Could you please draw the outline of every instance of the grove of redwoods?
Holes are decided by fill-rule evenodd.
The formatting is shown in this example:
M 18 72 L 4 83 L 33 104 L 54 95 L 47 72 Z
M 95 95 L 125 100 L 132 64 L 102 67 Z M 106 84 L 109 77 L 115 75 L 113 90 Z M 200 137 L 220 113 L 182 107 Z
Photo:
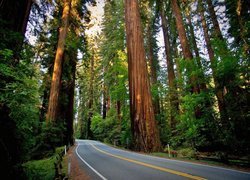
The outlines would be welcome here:
M 168 143 L 175 150 L 187 148 L 195 152 L 208 152 L 216 154 L 226 161 L 229 156 L 245 157 L 249 159 L 250 151 L 249 93 L 250 73 L 250 0 L 104 0 L 104 14 L 100 33 L 91 36 L 85 32 L 92 26 L 89 7 L 97 5 L 94 0 L 0 0 L 0 155 L 1 171 L 12 179 L 22 172 L 22 163 L 49 156 L 60 145 L 74 145 L 74 138 L 94 139 L 143 152 L 160 152 Z M 35 45 L 29 42 L 29 35 L 36 37 Z

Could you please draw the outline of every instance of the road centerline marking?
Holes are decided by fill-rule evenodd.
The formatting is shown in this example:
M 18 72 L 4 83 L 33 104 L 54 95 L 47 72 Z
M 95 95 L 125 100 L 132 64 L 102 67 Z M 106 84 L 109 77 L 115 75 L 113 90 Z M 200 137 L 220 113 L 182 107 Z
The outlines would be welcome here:
M 90 143 L 89 144 L 98 151 L 102 153 L 119 159 L 133 163 L 143 166 L 158 170 L 169 173 L 185 177 L 190 179 L 199 180 L 204 180 L 206 179 L 198 176 L 195 176 L 190 174 L 178 171 L 173 170 L 166 168 L 165 168 L 158 166 L 146 163 L 131 159 L 116 155 L 109 153 L 98 148 L 94 145 Z
M 78 144 L 76 149 L 75 150 L 75 151 L 77 155 L 83 163 L 84 163 L 93 171 L 103 180 L 107 180 L 107 178 L 106 178 L 102 175 L 95 169 L 90 165 L 79 155 L 78 150 L 79 144 Z

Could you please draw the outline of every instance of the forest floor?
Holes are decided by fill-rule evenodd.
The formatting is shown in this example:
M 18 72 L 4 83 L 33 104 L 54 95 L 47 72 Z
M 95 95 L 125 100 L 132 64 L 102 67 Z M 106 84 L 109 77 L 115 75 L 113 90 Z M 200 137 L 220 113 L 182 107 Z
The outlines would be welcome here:
M 67 154 L 68 158 L 67 158 L 71 165 L 70 164 L 69 179 L 72 180 L 90 180 L 90 178 L 84 171 L 80 166 L 79 163 L 77 156 L 75 152 L 75 149 L 77 145 L 73 145 L 75 146 L 70 147 L 70 149 L 69 149 Z

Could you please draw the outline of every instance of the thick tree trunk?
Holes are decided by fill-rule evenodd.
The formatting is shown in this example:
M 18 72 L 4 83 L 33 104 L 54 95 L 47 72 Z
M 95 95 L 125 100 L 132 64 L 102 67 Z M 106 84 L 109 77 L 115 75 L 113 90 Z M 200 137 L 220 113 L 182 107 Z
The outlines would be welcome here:
M 157 125 L 155 119 L 149 82 L 146 62 L 145 51 L 143 41 L 141 22 L 140 17 L 138 4 L 137 0 L 125 0 L 125 16 L 126 32 L 128 55 L 129 81 L 130 102 L 131 124 L 131 129 L 132 129 L 134 145 L 136 150 L 147 152 L 158 151 L 162 148 L 161 147 Z
M 185 30 L 179 5 L 178 6 L 177 0 L 171 0 L 173 12 L 175 16 L 177 29 L 181 45 L 184 57 L 189 63 L 187 70 L 191 77 L 190 78 L 189 82 L 191 86 L 191 92 L 194 93 L 199 93 L 200 91 L 199 87 L 197 83 L 197 77 L 194 75 L 192 75 L 192 70 L 194 67 L 193 56 L 190 49 L 190 46 L 187 39 L 186 32 Z
M 170 114 L 171 112 L 170 119 L 170 126 L 172 130 L 175 130 L 177 121 L 176 118 L 176 114 L 178 114 L 179 108 L 178 94 L 177 93 L 176 79 L 174 71 L 173 60 L 172 61 L 170 42 L 169 43 L 168 27 L 167 20 L 164 11 L 164 3 L 162 0 L 160 3 L 160 15 L 162 23 L 162 27 L 164 40 L 166 57 L 167 65 L 168 81 L 170 92 Z
M 53 72 L 51 85 L 50 92 L 49 102 L 47 115 L 46 116 L 46 121 L 47 123 L 56 121 L 56 119 L 58 104 L 60 88 L 60 81 L 62 73 L 63 56 L 65 47 L 65 41 L 68 28 L 69 24 L 70 9 L 71 5 L 71 0 L 64 0 L 64 4 L 62 18 L 62 24 L 59 31 L 59 36 L 57 49 L 55 59 Z

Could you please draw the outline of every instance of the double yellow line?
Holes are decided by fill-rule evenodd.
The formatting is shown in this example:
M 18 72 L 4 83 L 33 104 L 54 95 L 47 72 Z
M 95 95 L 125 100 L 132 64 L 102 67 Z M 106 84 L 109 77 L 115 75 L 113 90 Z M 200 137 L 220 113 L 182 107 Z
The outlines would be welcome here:
M 195 176 L 185 173 L 169 169 L 153 165 L 138 161 L 131 159 L 126 158 L 121 156 L 115 155 L 112 154 L 102 150 L 96 147 L 95 145 L 91 144 L 90 144 L 93 148 L 102 153 L 119 159 L 134 163 L 140 165 L 154 169 L 169 173 L 185 177 L 190 179 L 199 180 L 204 180 L 206 179 L 198 176 Z

